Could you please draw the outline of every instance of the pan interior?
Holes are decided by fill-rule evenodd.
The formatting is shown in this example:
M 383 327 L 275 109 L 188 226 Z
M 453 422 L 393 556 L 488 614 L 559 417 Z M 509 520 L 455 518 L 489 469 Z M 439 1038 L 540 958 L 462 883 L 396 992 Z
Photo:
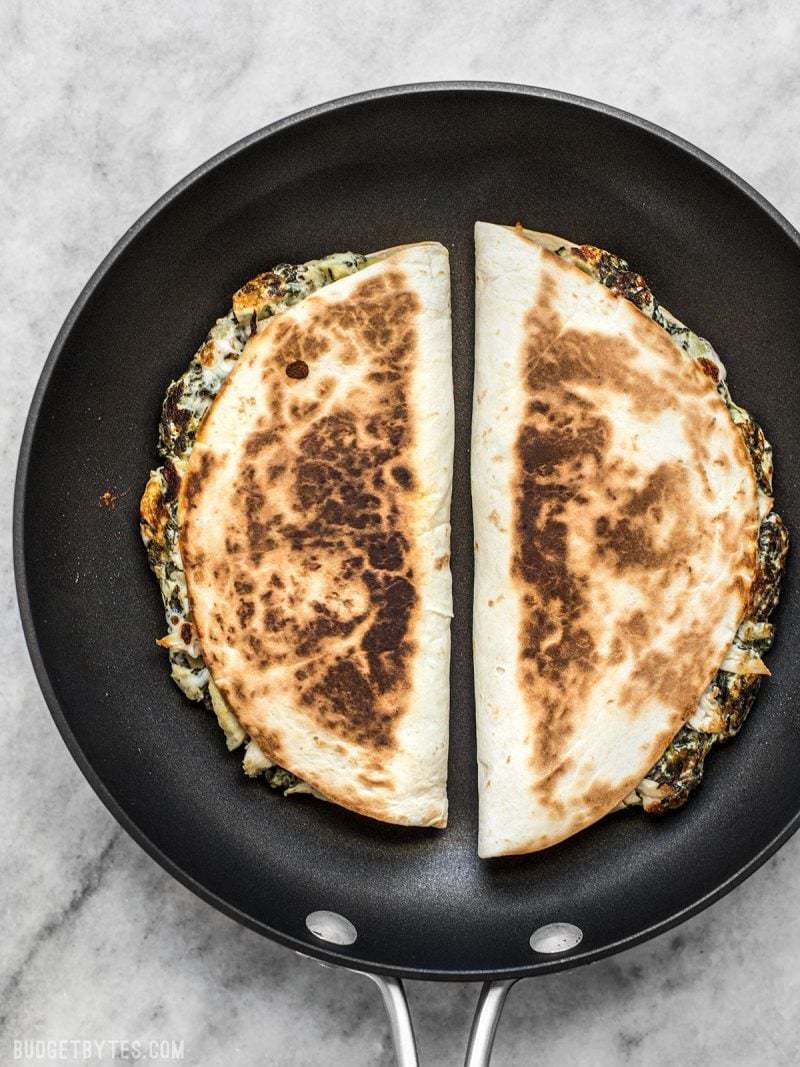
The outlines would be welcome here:
M 776 453 L 776 505 L 792 531 L 800 519 L 800 406 L 793 382 L 800 325 L 800 248 L 778 218 L 715 168 L 671 140 L 613 113 L 550 95 L 465 87 L 371 96 L 256 136 L 166 198 L 159 210 L 109 259 L 56 348 L 32 412 L 18 486 L 17 558 L 23 616 L 37 667 L 57 722 L 95 788 L 141 843 L 193 888 L 257 929 L 316 954 L 422 977 L 478 977 L 493 972 L 528 974 L 593 957 L 691 908 L 735 877 L 797 817 L 796 755 L 800 734 L 793 696 L 800 682 L 795 570 L 790 559 L 767 682 L 740 737 L 709 758 L 705 783 L 684 811 L 657 821 L 634 812 L 612 817 L 543 854 L 486 863 L 478 861 L 471 638 L 472 539 L 468 449 L 472 388 L 473 221 L 483 219 L 568 235 L 618 252 L 647 277 L 660 301 L 713 343 L 727 365 L 733 395 L 762 425 Z M 244 280 L 278 261 L 303 261 L 336 250 L 367 250 L 425 239 L 441 241 L 451 249 L 457 425 L 453 506 L 454 600 L 449 826 L 446 833 L 388 827 L 306 798 L 284 799 L 240 773 L 240 754 L 228 754 L 214 719 L 185 700 L 172 683 L 155 639 L 163 627 L 160 600 L 137 535 L 137 499 L 155 457 L 156 424 L 164 392 Z M 536 957 L 528 942 L 534 930 L 549 923 L 574 923 L 584 934 L 571 958 Z M 356 942 L 328 950 L 308 932 L 305 917 L 318 910 L 339 913 L 355 925 Z M 114 506 L 100 506 L 108 490 L 120 496 Z

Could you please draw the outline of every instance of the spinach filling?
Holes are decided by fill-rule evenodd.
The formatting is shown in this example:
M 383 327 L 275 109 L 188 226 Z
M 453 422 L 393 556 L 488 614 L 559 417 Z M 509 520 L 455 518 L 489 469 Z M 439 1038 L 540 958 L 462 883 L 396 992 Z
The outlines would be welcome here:
M 779 515 L 772 508 L 772 449 L 759 426 L 746 411 L 733 402 L 727 387 L 725 368 L 710 343 L 692 332 L 657 302 L 644 278 L 631 270 L 626 261 L 592 245 L 558 247 L 556 253 L 634 305 L 666 331 L 676 345 L 712 379 L 748 449 L 757 485 L 761 519 L 757 542 L 756 571 L 744 620 L 738 628 L 732 646 L 693 714 L 635 790 L 625 798 L 624 805 L 642 805 L 648 813 L 661 813 L 684 805 L 702 778 L 705 759 L 715 744 L 734 737 L 747 717 L 766 671 L 759 657 L 772 645 L 774 628 L 767 620 L 777 602 L 788 549 L 788 532 Z
M 159 583 L 169 632 L 156 643 L 169 651 L 172 678 L 190 700 L 201 702 L 215 713 L 229 749 L 234 750 L 248 740 L 243 765 L 248 776 L 263 774 L 271 786 L 288 792 L 309 791 L 309 787 L 290 772 L 273 764 L 247 735 L 216 688 L 205 663 L 192 619 L 186 582 L 179 546 L 178 494 L 202 420 L 243 351 L 248 340 L 269 318 L 281 313 L 320 288 L 362 269 L 369 262 L 362 254 L 340 253 L 299 265 L 282 264 L 252 279 L 234 294 L 232 310 L 216 322 L 182 376 L 168 386 L 159 426 L 158 450 L 164 463 L 151 473 L 140 504 L 141 532 L 151 568 Z

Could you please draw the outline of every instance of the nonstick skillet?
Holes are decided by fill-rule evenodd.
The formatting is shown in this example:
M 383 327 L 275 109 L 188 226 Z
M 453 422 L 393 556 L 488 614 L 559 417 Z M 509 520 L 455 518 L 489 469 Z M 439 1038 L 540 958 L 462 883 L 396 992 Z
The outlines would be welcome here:
M 382 985 L 403 1064 L 415 1059 L 400 978 L 485 980 L 468 1062 L 488 1062 L 493 1028 L 510 982 L 598 959 L 653 936 L 710 904 L 758 867 L 797 827 L 800 805 L 797 765 L 800 725 L 794 702 L 800 675 L 797 571 L 790 561 L 769 664 L 773 672 L 739 738 L 711 755 L 703 785 L 684 811 L 657 820 L 635 811 L 612 817 L 556 847 L 528 857 L 481 862 L 476 855 L 476 784 L 470 639 L 472 540 L 468 474 L 473 325 L 472 224 L 478 218 L 560 233 L 619 252 L 647 276 L 660 300 L 712 341 L 726 362 L 734 394 L 764 428 L 776 451 L 776 505 L 794 531 L 800 518 L 800 404 L 794 387 L 800 326 L 800 239 L 784 218 L 735 175 L 679 138 L 607 106 L 541 89 L 477 83 L 446 83 L 381 90 L 326 104 L 269 126 L 218 155 L 171 190 L 128 231 L 91 278 L 56 339 L 34 397 L 22 445 L 15 499 L 15 562 L 22 619 L 37 675 L 58 728 L 88 780 L 117 819 L 167 870 L 214 906 L 270 938 L 319 959 L 367 973 Z M 449 827 L 445 833 L 386 826 L 304 797 L 285 799 L 241 775 L 238 755 L 227 754 L 215 721 L 180 696 L 153 641 L 163 626 L 160 600 L 138 539 L 137 498 L 155 455 L 156 422 L 163 394 L 242 281 L 278 261 L 302 261 L 334 250 L 379 248 L 424 239 L 440 240 L 451 249 L 457 432 L 453 508 L 454 599 Z

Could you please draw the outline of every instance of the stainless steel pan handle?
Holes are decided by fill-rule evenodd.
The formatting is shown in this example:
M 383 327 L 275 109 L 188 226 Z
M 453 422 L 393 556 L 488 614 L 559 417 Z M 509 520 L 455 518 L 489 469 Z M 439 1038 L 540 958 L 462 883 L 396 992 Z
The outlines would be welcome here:
M 515 980 L 484 982 L 477 1004 L 467 1045 L 465 1067 L 489 1067 L 493 1045 L 500 1017 L 507 995 Z M 418 1067 L 419 1061 L 411 1017 L 402 980 L 365 972 L 355 972 L 365 976 L 375 983 L 380 990 L 389 1019 L 396 1060 L 398 1067 Z
M 366 972 L 355 972 L 362 974 L 376 984 L 380 990 L 389 1021 L 396 1060 L 398 1067 L 418 1067 L 419 1063 L 413 1025 L 402 980 Z
M 483 984 L 474 1015 L 466 1052 L 465 1067 L 489 1067 L 492 1050 L 500 1018 L 508 992 L 515 983 L 516 979 L 488 982 Z

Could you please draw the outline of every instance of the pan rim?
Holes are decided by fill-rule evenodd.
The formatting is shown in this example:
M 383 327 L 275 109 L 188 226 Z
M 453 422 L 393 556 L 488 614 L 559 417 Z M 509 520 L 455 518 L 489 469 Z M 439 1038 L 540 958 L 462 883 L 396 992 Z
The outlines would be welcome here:
M 72 328 L 109 270 L 126 251 L 137 235 L 182 193 L 221 164 L 278 133 L 309 120 L 367 102 L 428 93 L 498 93 L 558 102 L 619 121 L 676 147 L 731 184 L 760 208 L 800 251 L 800 233 L 770 202 L 728 167 L 683 138 L 650 121 L 603 102 L 547 88 L 493 81 L 450 80 L 406 84 L 372 89 L 322 102 L 266 125 L 222 149 L 167 190 L 122 234 L 85 283 L 57 334 L 34 389 L 21 440 L 14 487 L 12 532 L 15 583 L 22 628 L 36 678 L 56 727 L 84 777 L 113 817 L 144 851 L 181 884 L 222 913 L 262 935 L 305 956 L 353 969 L 418 980 L 478 981 L 532 977 L 594 962 L 642 943 L 677 926 L 719 900 L 763 865 L 800 827 L 800 810 L 763 849 L 720 885 L 690 905 L 632 935 L 600 947 L 553 960 L 531 961 L 530 965 L 468 970 L 380 964 L 287 934 L 242 912 L 187 873 L 147 836 L 111 794 L 83 752 L 70 727 L 51 682 L 38 640 L 26 577 L 26 554 L 23 536 L 25 503 L 28 493 L 28 477 L 33 441 L 46 391 Z

